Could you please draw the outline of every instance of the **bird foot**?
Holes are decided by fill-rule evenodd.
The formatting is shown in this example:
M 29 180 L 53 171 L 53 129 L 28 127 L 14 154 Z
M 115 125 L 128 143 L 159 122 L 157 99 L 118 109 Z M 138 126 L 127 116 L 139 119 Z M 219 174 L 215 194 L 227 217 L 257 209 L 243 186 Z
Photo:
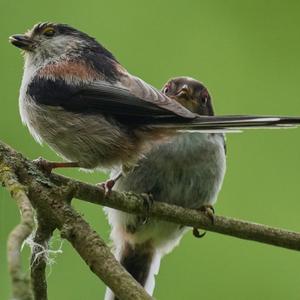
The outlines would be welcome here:
M 199 208 L 199 211 L 205 214 L 210 220 L 212 224 L 212 226 L 215 222 L 215 211 L 213 206 L 211 205 L 204 205 Z
M 116 176 L 104 182 L 96 184 L 96 185 L 104 190 L 105 197 L 110 195 L 112 190 L 112 189 L 117 181 L 123 176 L 122 172 L 119 172 Z
M 37 157 L 39 158 L 33 160 L 33 164 L 34 162 L 37 166 L 39 168 L 44 172 L 48 174 L 50 174 L 52 172 L 53 168 L 52 163 L 48 161 L 41 157 Z
M 211 221 L 212 225 L 214 224 L 215 220 L 215 214 L 214 216 L 215 211 L 213 206 L 211 205 L 204 205 L 197 209 L 197 210 L 206 215 Z M 206 232 L 205 232 L 201 234 L 200 233 L 198 229 L 194 227 L 193 230 L 193 235 L 198 238 L 203 238 L 201 237 L 205 236 Z
M 150 211 L 153 205 L 154 201 L 152 194 L 148 193 L 142 193 L 141 195 L 143 198 L 143 204 L 145 211 L 145 215 L 143 215 L 142 223 L 143 225 L 147 223 L 149 219 Z
M 106 181 L 101 183 L 96 184 L 96 186 L 97 186 L 103 189 L 104 191 L 104 193 L 105 197 L 109 196 L 111 193 L 112 189 L 116 182 L 116 180 L 114 179 L 110 179 Z

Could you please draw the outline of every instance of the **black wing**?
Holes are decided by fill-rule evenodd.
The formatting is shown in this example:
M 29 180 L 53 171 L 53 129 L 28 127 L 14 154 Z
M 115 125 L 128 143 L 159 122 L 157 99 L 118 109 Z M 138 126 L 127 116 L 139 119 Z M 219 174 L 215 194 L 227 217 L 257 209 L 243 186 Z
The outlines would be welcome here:
M 168 122 L 172 121 L 176 122 L 185 121 L 189 118 L 194 118 L 196 115 L 188 111 L 187 117 L 180 116 L 173 111 L 159 106 L 155 103 L 148 101 L 136 96 L 124 88 L 112 85 L 108 83 L 100 81 L 85 85 L 72 86 L 62 80 L 55 80 L 36 77 L 29 85 L 27 93 L 33 98 L 36 103 L 51 106 L 58 106 L 63 108 L 68 111 L 85 114 L 101 114 L 113 116 L 120 121 L 135 124 L 154 124 Z M 166 98 L 171 102 L 177 103 L 176 101 Z M 183 107 L 183 111 L 186 109 Z
M 36 77 L 29 85 L 27 93 L 39 104 L 61 107 L 68 111 L 84 114 L 104 114 L 128 125 L 150 125 L 158 127 L 166 127 L 181 130 L 214 131 L 226 131 L 226 129 L 263 127 L 274 128 L 300 124 L 300 117 L 265 116 L 254 116 L 248 115 L 236 116 L 199 116 L 189 111 L 175 101 L 165 96 L 139 79 L 137 86 L 134 86 L 133 93 L 127 89 L 100 81 L 89 84 L 75 85 L 70 85 L 64 81 L 59 79 L 55 80 Z M 137 96 L 139 93 L 141 97 Z

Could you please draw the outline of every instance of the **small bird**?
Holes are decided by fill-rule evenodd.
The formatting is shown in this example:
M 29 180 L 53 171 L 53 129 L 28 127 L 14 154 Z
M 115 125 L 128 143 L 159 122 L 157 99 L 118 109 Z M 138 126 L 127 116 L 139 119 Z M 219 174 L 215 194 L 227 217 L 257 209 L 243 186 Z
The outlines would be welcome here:
M 120 191 L 132 191 L 138 193 L 150 193 L 153 201 L 164 202 L 192 209 L 197 209 L 211 214 L 212 205 L 215 203 L 222 184 L 226 169 L 225 140 L 223 133 L 195 133 L 181 133 L 168 142 L 154 147 L 146 156 L 138 162 L 138 166 L 131 172 L 117 182 L 114 189 Z M 172 250 L 179 242 L 187 228 L 177 224 L 149 218 L 145 223 L 141 217 L 105 207 L 112 229 L 111 238 L 114 244 L 116 257 L 132 276 L 152 295 L 154 287 L 154 277 L 158 272 L 161 258 Z M 214 112 L 209 92 L 203 84 L 196 80 L 188 77 L 179 77 L 170 80 L 166 83 L 162 91 L 172 99 L 176 100 L 191 111 L 200 115 L 213 116 Z M 107 289 L 105 300 L 115 299 L 111 290 Z M 194 234 L 198 237 L 198 232 L 194 228 Z
M 119 172 L 107 187 L 112 187 L 116 179 L 133 168 L 142 155 L 151 149 L 152 145 L 165 140 L 177 134 L 177 131 L 186 130 L 210 131 L 252 127 L 273 127 L 300 124 L 300 117 L 236 116 L 200 116 L 173 100 L 142 80 L 130 74 L 117 60 L 115 56 L 89 35 L 67 25 L 47 22 L 38 24 L 26 33 L 11 36 L 9 40 L 15 46 L 23 50 L 25 59 L 24 73 L 20 91 L 19 103 L 21 118 L 37 142 L 45 143 L 68 162 L 51 164 L 48 168 L 74 166 L 87 169 L 108 168 L 119 168 Z

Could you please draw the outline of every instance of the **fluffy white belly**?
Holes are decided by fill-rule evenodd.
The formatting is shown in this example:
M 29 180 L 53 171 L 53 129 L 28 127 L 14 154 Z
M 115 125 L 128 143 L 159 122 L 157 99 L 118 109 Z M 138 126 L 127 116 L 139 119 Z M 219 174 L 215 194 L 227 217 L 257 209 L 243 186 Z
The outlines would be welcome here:
M 26 124 L 31 134 L 39 143 L 43 142 L 47 144 L 58 154 L 67 160 L 79 162 L 83 168 L 109 167 L 122 164 L 122 159 L 127 159 L 126 152 L 132 145 L 126 140 L 126 136 L 120 131 L 118 126 L 113 126 L 112 122 L 99 115 L 91 115 L 69 112 L 60 107 L 38 105 L 32 99 L 24 97 L 20 104 L 20 110 L 23 122 Z

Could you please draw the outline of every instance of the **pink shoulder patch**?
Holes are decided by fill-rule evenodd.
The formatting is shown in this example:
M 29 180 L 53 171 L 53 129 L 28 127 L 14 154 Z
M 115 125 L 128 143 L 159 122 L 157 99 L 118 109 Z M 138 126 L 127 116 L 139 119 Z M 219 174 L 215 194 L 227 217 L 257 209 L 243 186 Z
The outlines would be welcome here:
M 79 62 L 72 62 L 64 61 L 66 62 L 61 62 L 47 65 L 38 71 L 38 75 L 41 76 L 56 78 L 62 78 L 67 80 L 75 77 L 81 80 L 88 81 L 92 81 L 97 79 L 101 79 L 101 75 L 91 68 L 91 67 Z

